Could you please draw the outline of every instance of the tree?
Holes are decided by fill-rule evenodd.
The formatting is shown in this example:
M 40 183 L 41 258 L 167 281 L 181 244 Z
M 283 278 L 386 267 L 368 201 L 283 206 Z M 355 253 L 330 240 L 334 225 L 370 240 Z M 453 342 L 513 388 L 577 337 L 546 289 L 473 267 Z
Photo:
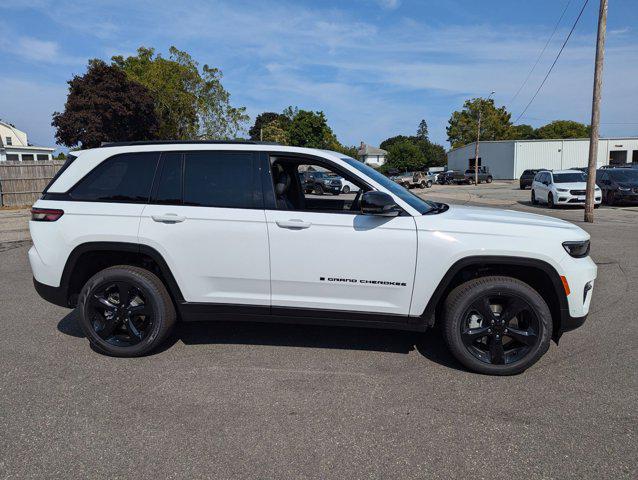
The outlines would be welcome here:
M 248 131 L 251 140 L 260 140 L 260 131 L 267 125 L 277 121 L 277 127 L 287 131 L 291 122 L 290 118 L 284 114 L 273 112 L 264 112 L 256 116 L 254 124 Z
M 56 160 L 66 160 L 67 157 L 65 153 L 64 152 L 60 152 L 57 156 L 53 157 Z
M 416 137 L 421 140 L 428 141 L 429 139 L 428 127 L 427 122 L 423 119 L 422 119 L 418 127 Z
M 538 128 L 535 132 L 536 138 L 545 139 L 556 139 L 579 138 L 588 138 L 590 135 L 591 127 L 581 123 L 569 120 L 557 120 Z
M 261 129 L 261 140 L 265 141 L 274 142 L 284 145 L 289 145 L 289 133 L 287 129 L 282 126 L 282 121 L 278 119 L 275 119 L 265 124 Z M 258 136 L 256 140 L 259 140 L 259 134 Z
M 387 151 L 391 148 L 390 147 L 396 143 L 407 141 L 414 142 L 414 137 L 411 137 L 403 135 L 395 135 L 397 136 L 390 137 L 382 142 L 381 143 L 379 147 L 380 148 Z
M 147 87 L 153 94 L 155 101 L 155 109 L 160 120 L 159 136 L 164 139 L 231 139 L 237 137 L 248 120 L 244 107 L 233 107 L 230 103 L 230 95 L 221 84 L 222 72 L 218 69 L 204 65 L 200 73 L 199 65 L 189 54 L 170 46 L 168 59 L 162 57 L 151 48 L 139 47 L 137 55 L 125 58 L 121 56 L 112 57 L 113 64 L 123 70 L 129 78 Z
M 299 110 L 293 118 L 290 125 L 289 134 L 290 145 L 304 147 L 326 149 L 333 148 L 338 143 L 334 134 L 327 123 L 324 113 L 320 111 L 315 112 L 303 110 Z
M 154 98 L 147 88 L 127 78 L 126 74 L 116 67 L 108 65 L 100 60 L 90 60 L 86 73 L 82 76 L 75 76 L 69 82 L 69 92 L 63 113 L 54 112 L 52 124 L 56 129 L 55 135 L 57 143 L 72 147 L 81 145 L 83 149 L 97 147 L 103 142 L 114 141 L 148 140 L 156 138 L 159 123 L 154 106 Z
M 411 171 L 421 169 L 426 165 L 426 158 L 418 147 L 412 142 L 408 140 L 401 140 L 391 145 L 388 150 L 387 161 L 387 168 L 395 168 L 401 171 Z
M 530 125 L 524 124 L 519 125 L 515 125 L 511 126 L 508 135 L 508 139 L 519 140 L 533 139 L 536 138 L 536 133 L 534 128 Z
M 453 148 L 459 147 L 476 141 L 477 137 L 477 126 L 480 110 L 482 114 L 481 125 L 481 140 L 499 140 L 506 139 L 511 125 L 511 115 L 504 106 L 497 108 L 494 103 L 493 99 L 474 98 L 470 100 L 466 100 L 461 111 L 455 111 L 451 115 L 447 129 L 448 140 Z

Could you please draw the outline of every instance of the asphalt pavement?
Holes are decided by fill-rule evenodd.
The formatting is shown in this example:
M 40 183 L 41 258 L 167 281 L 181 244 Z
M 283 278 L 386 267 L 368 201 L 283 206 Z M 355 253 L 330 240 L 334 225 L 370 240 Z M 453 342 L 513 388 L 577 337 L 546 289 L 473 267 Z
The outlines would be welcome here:
M 529 205 L 529 192 L 518 192 L 513 184 L 497 183 L 475 187 L 438 187 L 417 193 L 450 202 L 497 206 L 552 215 L 574 221 L 592 234 L 592 256 L 599 267 L 590 316 L 583 328 L 565 335 L 533 368 L 515 377 L 492 377 L 466 372 L 447 352 L 437 331 L 419 334 L 378 330 L 280 325 L 220 323 L 179 325 L 171 341 L 156 354 L 136 359 L 111 358 L 94 353 L 80 331 L 73 312 L 46 303 L 34 292 L 27 260 L 28 240 L 0 243 L 0 478 L 127 478 L 146 479 L 217 478 L 293 479 L 314 478 L 446 478 L 501 479 L 593 478 L 634 479 L 638 476 L 638 409 L 638 212 L 632 208 L 600 208 L 595 225 L 582 224 L 582 209 L 550 211 Z

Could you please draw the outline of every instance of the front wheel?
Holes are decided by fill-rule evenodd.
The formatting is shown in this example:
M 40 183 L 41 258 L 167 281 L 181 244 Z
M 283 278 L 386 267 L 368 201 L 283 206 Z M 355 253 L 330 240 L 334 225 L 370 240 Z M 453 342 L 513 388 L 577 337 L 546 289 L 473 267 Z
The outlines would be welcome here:
M 555 208 L 554 197 L 553 199 L 553 194 L 550 192 L 549 194 L 548 192 L 547 203 L 548 208 L 552 209 Z
M 342 191 L 345 195 L 346 194 L 350 193 L 350 187 L 347 185 L 343 187 Z
M 487 276 L 468 281 L 455 288 L 446 299 L 444 307 L 444 335 L 448 346 L 457 360 L 470 370 L 480 373 L 498 375 L 509 375 L 521 373 L 535 363 L 548 350 L 552 329 L 552 320 L 551 313 L 546 303 L 538 292 L 525 283 L 515 278 L 502 276 Z
M 531 202 L 533 205 L 537 205 L 538 203 L 538 201 L 536 197 L 535 192 L 533 189 L 531 192 Z
M 176 320 L 176 312 L 170 296 L 161 280 L 150 271 L 135 266 L 121 265 L 104 269 L 90 278 L 81 291 L 78 302 L 79 322 L 87 338 L 97 350 L 106 354 L 121 357 L 132 357 L 144 355 L 159 346 L 168 336 Z
M 430 181 L 427 181 L 426 186 L 426 188 L 431 188 L 433 184 L 432 181 L 428 180 Z
M 315 193 L 318 195 L 324 195 L 324 190 L 323 186 L 319 185 L 318 185 L 315 190 Z
M 486 180 L 486 183 L 492 183 L 493 179 L 491 176 L 488 176 Z
M 421 181 L 419 185 L 421 189 L 427 188 L 427 182 L 425 181 Z

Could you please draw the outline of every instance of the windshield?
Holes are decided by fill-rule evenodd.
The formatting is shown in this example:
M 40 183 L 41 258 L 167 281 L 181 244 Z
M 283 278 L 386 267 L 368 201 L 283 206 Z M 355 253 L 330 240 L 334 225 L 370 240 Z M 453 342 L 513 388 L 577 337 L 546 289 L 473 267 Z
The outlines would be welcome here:
M 554 183 L 567 183 L 586 182 L 586 176 L 581 172 L 575 172 L 573 173 L 557 173 L 553 174 Z
M 341 159 L 357 170 L 369 177 L 400 198 L 421 214 L 427 213 L 438 209 L 437 205 L 433 202 L 427 201 L 420 198 L 376 170 L 359 161 L 349 157 L 341 157 Z
M 638 182 L 638 169 L 628 169 L 626 170 L 617 170 L 609 172 L 610 178 L 618 182 Z

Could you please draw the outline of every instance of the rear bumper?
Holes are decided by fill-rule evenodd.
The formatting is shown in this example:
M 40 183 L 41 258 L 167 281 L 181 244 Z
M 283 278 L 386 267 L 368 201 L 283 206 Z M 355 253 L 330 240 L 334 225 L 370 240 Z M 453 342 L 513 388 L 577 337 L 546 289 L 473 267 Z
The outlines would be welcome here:
M 560 330 L 560 334 L 574 330 L 582 326 L 585 322 L 587 318 L 587 315 L 583 315 L 585 316 L 579 317 L 567 316 L 562 320 Z
M 40 297 L 49 302 L 56 305 L 67 308 L 71 308 L 68 304 L 67 297 L 67 293 L 66 288 L 62 287 L 55 287 L 38 282 L 34 276 L 33 281 L 36 292 L 40 295 Z

